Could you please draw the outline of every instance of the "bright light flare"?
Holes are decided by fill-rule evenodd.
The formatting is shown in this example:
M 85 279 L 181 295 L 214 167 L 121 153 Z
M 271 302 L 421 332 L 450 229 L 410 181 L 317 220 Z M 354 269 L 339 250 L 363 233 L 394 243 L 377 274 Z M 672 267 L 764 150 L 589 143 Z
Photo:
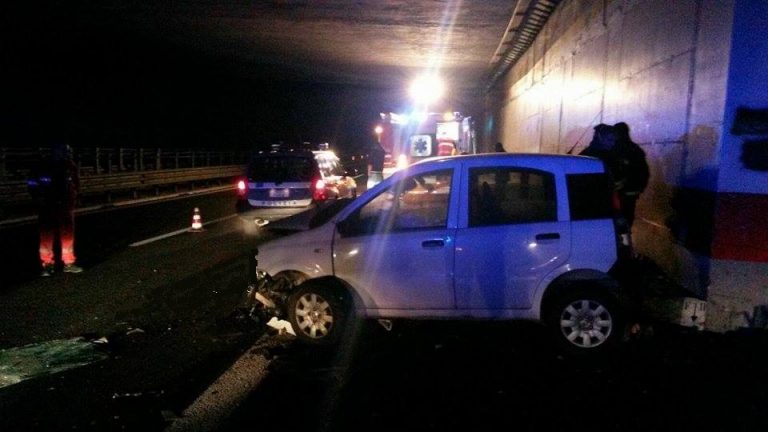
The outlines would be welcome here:
M 420 104 L 428 104 L 438 100 L 442 97 L 444 90 L 444 85 L 442 80 L 435 75 L 424 75 L 415 79 L 411 85 L 410 90 L 410 94 L 415 101 Z
M 381 125 L 377 125 L 374 130 L 375 134 L 379 135 L 382 134 L 383 130 L 383 127 Z
M 402 155 L 399 155 L 397 160 L 396 167 L 398 169 L 402 169 L 407 167 L 408 165 L 408 159 L 406 155 L 400 154 Z

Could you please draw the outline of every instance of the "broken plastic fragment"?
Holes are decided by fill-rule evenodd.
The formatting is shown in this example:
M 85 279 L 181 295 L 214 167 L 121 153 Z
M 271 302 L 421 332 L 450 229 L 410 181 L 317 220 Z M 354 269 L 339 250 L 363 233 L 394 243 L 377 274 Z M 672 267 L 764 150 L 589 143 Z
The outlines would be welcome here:
M 267 326 L 271 327 L 278 330 L 278 334 L 283 334 L 287 332 L 288 333 L 296 337 L 296 334 L 292 328 L 291 324 L 287 321 L 283 320 L 279 320 L 277 317 L 273 317 L 268 323 L 267 321 Z

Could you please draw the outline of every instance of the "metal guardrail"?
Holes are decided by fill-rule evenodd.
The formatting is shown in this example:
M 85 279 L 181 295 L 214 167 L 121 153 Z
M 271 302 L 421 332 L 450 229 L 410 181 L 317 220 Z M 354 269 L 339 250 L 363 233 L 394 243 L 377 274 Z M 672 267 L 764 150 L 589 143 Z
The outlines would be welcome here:
M 228 181 L 242 174 L 248 156 L 247 152 L 176 149 L 110 148 L 76 149 L 73 158 L 78 167 L 81 179 L 81 197 L 101 195 L 109 203 L 114 193 L 129 194 L 134 198 L 142 191 L 153 191 L 157 196 L 161 188 L 215 181 Z M 34 167 L 44 157 L 50 154 L 50 148 L 0 148 L 0 208 L 27 204 L 31 202 L 26 181 Z
M 79 169 L 81 177 L 116 173 L 130 171 L 147 171 L 171 169 L 193 168 L 211 166 L 244 165 L 247 161 L 250 153 L 243 151 L 231 151 L 188 149 L 134 148 L 97 148 L 74 149 L 73 158 Z M 0 182 L 26 179 L 34 166 L 44 157 L 50 155 L 50 148 L 0 148 Z

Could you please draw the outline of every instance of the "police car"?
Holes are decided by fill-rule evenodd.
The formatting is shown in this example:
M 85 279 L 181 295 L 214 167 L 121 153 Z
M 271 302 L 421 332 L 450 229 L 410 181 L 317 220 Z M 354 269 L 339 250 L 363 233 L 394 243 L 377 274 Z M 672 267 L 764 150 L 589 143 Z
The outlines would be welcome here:
M 345 170 L 336 154 L 332 151 L 325 149 L 321 150 L 289 149 L 276 148 L 269 151 L 260 152 L 254 156 L 248 165 L 244 177 L 238 181 L 238 196 L 237 209 L 241 212 L 259 208 L 302 208 L 331 199 L 357 196 L 357 187 L 353 176 Z

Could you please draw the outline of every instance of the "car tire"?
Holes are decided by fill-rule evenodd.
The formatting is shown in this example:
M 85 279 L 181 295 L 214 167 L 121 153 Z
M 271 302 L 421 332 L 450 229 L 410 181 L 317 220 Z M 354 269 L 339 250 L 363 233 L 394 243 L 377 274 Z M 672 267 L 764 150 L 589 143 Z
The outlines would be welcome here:
M 623 331 L 622 322 L 623 317 L 619 305 L 615 298 L 599 288 L 576 288 L 565 290 L 554 299 L 546 312 L 545 324 L 549 327 L 559 346 L 568 353 L 579 355 L 590 355 L 603 353 L 611 348 L 621 337 Z
M 289 321 L 298 339 L 305 343 L 313 345 L 327 345 L 337 343 L 342 336 L 349 314 L 349 307 L 341 290 L 331 288 L 323 284 L 309 281 L 298 286 L 295 292 L 288 297 L 287 310 Z

